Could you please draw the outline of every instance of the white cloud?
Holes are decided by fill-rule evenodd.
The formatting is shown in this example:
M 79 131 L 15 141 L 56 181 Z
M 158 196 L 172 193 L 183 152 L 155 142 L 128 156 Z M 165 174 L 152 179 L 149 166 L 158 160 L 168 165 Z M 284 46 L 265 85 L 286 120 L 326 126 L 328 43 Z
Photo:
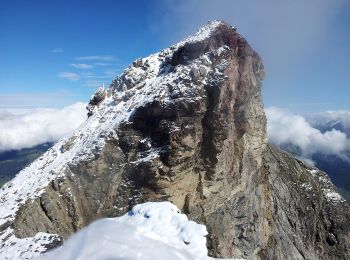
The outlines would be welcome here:
M 83 73 L 82 76 L 85 80 L 86 79 L 85 83 L 83 84 L 84 86 L 97 88 L 99 86 L 103 83 L 110 83 L 112 79 L 116 77 L 119 73 L 118 72 L 119 70 L 114 71 L 112 70 L 106 70 L 108 71 L 104 71 L 101 73 L 97 74 L 89 72 L 87 73 Z
M 114 61 L 116 60 L 115 57 L 114 57 L 110 55 L 97 55 L 93 56 L 83 56 L 75 58 L 76 60 L 83 61 Z
M 345 132 L 350 136 L 350 111 L 342 110 L 339 111 L 328 111 L 320 113 L 315 113 L 310 115 L 306 117 L 307 121 L 311 123 L 312 125 L 316 127 L 335 126 L 339 123 Z
M 103 62 L 96 62 L 92 65 L 97 66 L 111 66 L 112 64 L 111 63 Z
M 51 52 L 56 53 L 60 53 L 64 52 L 63 48 L 54 48 L 56 49 L 52 49 Z
M 104 75 L 108 77 L 112 77 L 113 78 L 117 76 L 122 70 L 106 70 L 108 71 L 104 71 Z
M 86 113 L 85 104 L 81 103 L 77 103 L 60 109 L 35 109 L 27 113 L 16 114 L 9 112 L 1 111 L 0 116 L 0 151 L 27 148 L 47 142 L 53 142 L 58 140 L 64 136 L 70 133 L 80 125 L 87 118 Z
M 69 79 L 67 80 L 73 81 L 77 81 L 82 77 L 78 74 L 73 72 L 62 72 L 58 75 L 62 78 Z
M 73 63 L 71 64 L 70 65 L 70 66 L 75 68 L 82 69 L 89 69 L 93 68 L 93 65 L 82 63 Z
M 279 146 L 286 144 L 293 144 L 301 149 L 302 157 L 310 159 L 313 154 L 320 153 L 327 155 L 336 155 L 343 158 L 346 151 L 350 151 L 350 142 L 345 133 L 338 130 L 333 129 L 326 131 L 323 133 L 314 127 L 302 116 L 293 114 L 286 110 L 274 107 L 266 108 L 266 113 L 268 121 L 268 133 L 269 141 Z
M 97 80 L 87 80 L 84 84 L 84 86 L 89 87 L 96 88 L 102 85 L 102 83 L 104 83 L 103 81 Z
M 114 74 L 113 76 L 109 74 L 105 73 L 101 74 L 88 73 L 81 75 L 85 78 L 90 79 L 103 79 L 108 80 L 115 77 L 118 74 Z

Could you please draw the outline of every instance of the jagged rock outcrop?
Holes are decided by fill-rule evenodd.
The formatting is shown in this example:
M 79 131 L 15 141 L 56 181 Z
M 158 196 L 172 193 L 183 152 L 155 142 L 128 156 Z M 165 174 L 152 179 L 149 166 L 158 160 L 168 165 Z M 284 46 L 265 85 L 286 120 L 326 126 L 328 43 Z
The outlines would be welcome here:
M 261 81 L 264 75 L 262 63 L 258 55 L 240 35 L 228 24 L 215 21 L 200 29 L 196 35 L 160 52 L 136 61 L 114 80 L 102 99 L 91 106 L 89 119 L 74 133 L 59 142 L 45 154 L 24 170 L 11 182 L 4 186 L 0 193 L 0 234 L 2 241 L 0 253 L 3 257 L 13 256 L 13 248 L 22 257 L 33 253 L 33 244 L 42 246 L 37 251 L 42 252 L 58 243 L 97 218 L 123 215 L 135 204 L 146 201 L 171 201 L 197 222 L 206 224 L 208 231 L 208 249 L 213 256 L 226 257 L 241 257 L 249 259 L 344 259 L 350 252 L 350 233 L 346 223 L 350 215 L 348 205 L 336 191 L 325 175 L 266 144 L 266 120 L 261 99 Z
M 99 87 L 98 91 L 93 95 L 89 102 L 87 106 L 88 114 L 86 115 L 91 116 L 93 113 L 95 108 L 104 100 L 106 96 L 106 92 L 104 88 L 104 86 L 100 87 Z

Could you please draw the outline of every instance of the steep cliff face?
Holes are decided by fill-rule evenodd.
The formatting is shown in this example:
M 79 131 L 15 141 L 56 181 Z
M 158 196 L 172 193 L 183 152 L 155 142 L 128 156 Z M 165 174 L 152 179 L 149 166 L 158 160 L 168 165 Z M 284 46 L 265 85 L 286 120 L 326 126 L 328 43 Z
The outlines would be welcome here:
M 349 224 L 350 214 L 350 210 L 347 202 L 336 191 L 328 176 L 317 168 L 311 167 L 294 158 L 289 154 L 280 150 L 272 145 L 268 145 L 263 158 L 263 166 L 262 173 L 268 175 L 269 189 L 271 200 L 272 210 L 271 229 L 272 233 L 269 239 L 269 246 L 259 252 L 259 256 L 263 259 L 348 259 L 350 255 L 350 228 Z
M 266 121 L 261 100 L 261 81 L 264 75 L 260 58 L 234 28 L 225 23 L 214 21 L 200 29 L 196 35 L 149 57 L 137 60 L 119 77 L 114 80 L 107 91 L 100 89 L 89 104 L 89 119 L 71 136 L 64 138 L 45 154 L 23 171 L 11 182 L 4 186 L 0 193 L 0 234 L 2 241 L 0 252 L 3 257 L 31 256 L 35 250 L 39 253 L 56 246 L 73 233 L 98 218 L 124 215 L 134 204 L 148 201 L 171 201 L 197 222 L 206 224 L 208 229 L 208 247 L 211 255 L 225 257 L 242 257 L 250 259 L 319 259 L 342 259 L 349 251 L 349 231 L 345 224 L 349 209 L 327 178 L 319 178 L 315 171 L 292 158 L 266 144 Z M 313 185 L 307 198 L 300 191 L 304 185 Z M 326 194 L 333 194 L 336 200 L 330 199 Z M 306 181 L 298 184 L 299 177 Z

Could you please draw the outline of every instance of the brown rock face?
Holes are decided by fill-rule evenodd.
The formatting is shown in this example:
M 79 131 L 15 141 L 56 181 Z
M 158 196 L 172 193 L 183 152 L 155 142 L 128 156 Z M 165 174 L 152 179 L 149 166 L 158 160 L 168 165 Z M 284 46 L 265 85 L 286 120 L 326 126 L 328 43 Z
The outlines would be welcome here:
M 222 22 L 213 22 L 200 30 L 197 35 L 147 58 L 137 60 L 119 77 L 115 79 L 101 101 L 90 106 L 90 119 L 71 137 L 63 140 L 53 148 L 55 157 L 46 164 L 32 170 L 44 176 L 50 170 L 54 173 L 48 184 L 37 188 L 43 191 L 40 195 L 17 205 L 19 209 L 3 219 L 8 221 L 4 229 L 11 227 L 17 238 L 32 237 L 39 231 L 59 235 L 64 239 L 97 218 L 123 215 L 134 205 L 141 202 L 170 200 L 194 220 L 207 226 L 209 232 L 208 243 L 210 255 L 220 257 L 241 257 L 249 259 L 344 259 L 350 252 L 350 233 L 346 221 L 350 215 L 349 207 L 336 192 L 329 180 L 318 171 L 305 165 L 266 143 L 266 120 L 261 99 L 261 81 L 264 75 L 260 58 L 234 28 Z M 64 163 L 64 167 L 48 168 L 57 161 Z

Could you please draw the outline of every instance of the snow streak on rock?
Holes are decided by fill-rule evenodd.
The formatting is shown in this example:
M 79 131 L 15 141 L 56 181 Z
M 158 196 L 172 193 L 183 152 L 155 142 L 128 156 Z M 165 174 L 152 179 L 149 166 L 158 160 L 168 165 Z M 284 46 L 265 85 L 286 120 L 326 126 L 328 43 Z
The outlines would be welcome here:
M 330 179 L 327 175 L 327 174 L 323 172 L 316 168 L 309 170 L 313 177 L 318 178 L 318 179 L 322 185 L 322 191 L 327 201 L 334 203 L 343 202 L 347 201 L 334 189 L 333 184 L 332 184 Z

